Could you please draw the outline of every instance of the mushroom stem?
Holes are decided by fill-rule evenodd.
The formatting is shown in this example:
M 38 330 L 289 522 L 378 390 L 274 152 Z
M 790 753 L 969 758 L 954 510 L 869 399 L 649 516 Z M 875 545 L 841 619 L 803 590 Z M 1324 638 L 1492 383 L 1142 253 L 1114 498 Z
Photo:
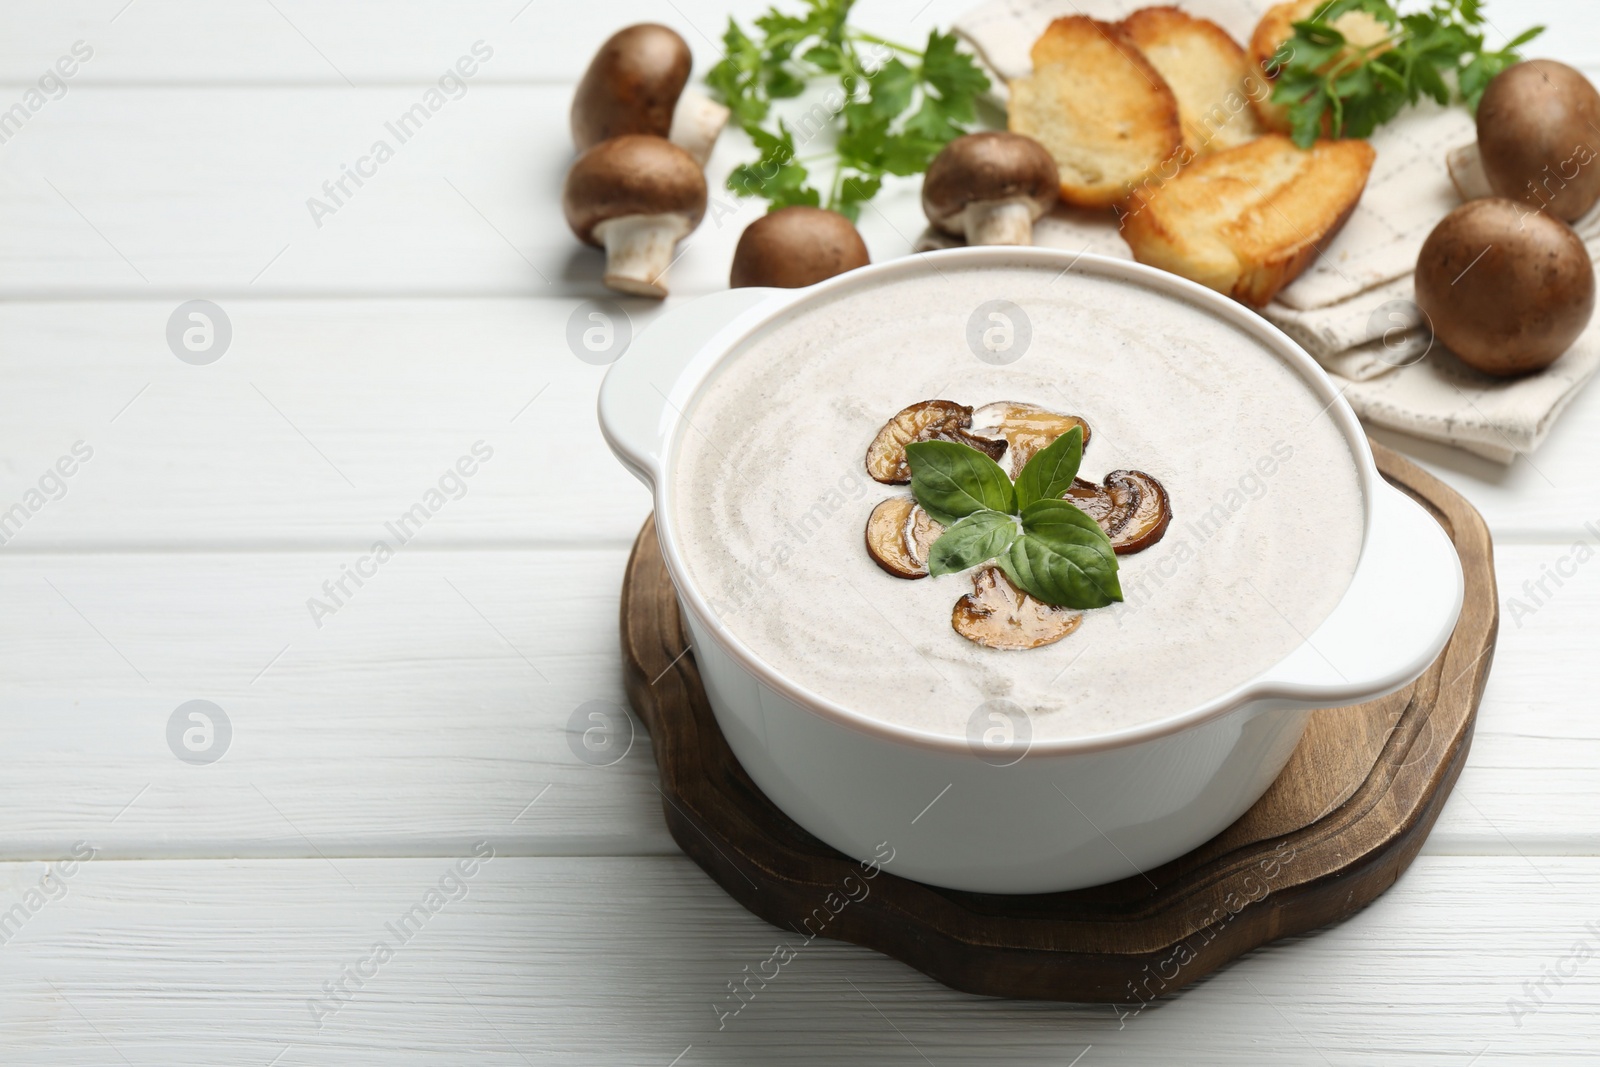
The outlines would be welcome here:
M 730 115 L 729 109 L 692 89 L 686 87 L 678 99 L 672 116 L 669 140 L 689 153 L 702 167 L 706 165 L 716 142 Z
M 1467 201 L 1486 198 L 1494 195 L 1484 168 L 1478 144 L 1474 142 L 1449 151 L 1446 158 L 1448 173 L 1461 199 Z
M 1028 201 L 1021 198 L 1003 200 L 971 202 L 963 211 L 963 226 L 969 245 L 1032 245 L 1033 212 Z
M 593 233 L 604 243 L 607 259 L 603 282 L 608 287 L 619 292 L 660 299 L 667 295 L 665 278 L 676 242 L 688 233 L 687 222 L 681 214 L 626 215 L 595 225 Z

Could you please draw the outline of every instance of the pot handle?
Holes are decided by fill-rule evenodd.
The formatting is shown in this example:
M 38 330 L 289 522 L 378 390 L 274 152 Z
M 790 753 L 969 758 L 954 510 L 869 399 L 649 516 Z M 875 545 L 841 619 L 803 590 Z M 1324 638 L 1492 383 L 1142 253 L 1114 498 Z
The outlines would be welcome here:
M 1373 700 L 1410 684 L 1435 660 L 1453 632 L 1463 603 L 1464 585 L 1460 562 L 1452 541 L 1431 514 L 1403 492 L 1378 479 L 1374 492 L 1372 524 L 1351 584 L 1332 614 L 1289 656 L 1263 679 L 1262 689 L 1298 705 L 1339 706 Z
M 684 303 L 665 312 L 639 335 L 607 372 L 599 392 L 598 413 L 603 436 L 623 466 L 652 489 L 661 470 L 662 452 L 672 425 L 690 399 L 694 383 L 683 382 L 684 374 L 696 357 L 708 349 L 708 343 L 745 312 L 778 292 L 769 288 L 737 288 L 710 294 Z

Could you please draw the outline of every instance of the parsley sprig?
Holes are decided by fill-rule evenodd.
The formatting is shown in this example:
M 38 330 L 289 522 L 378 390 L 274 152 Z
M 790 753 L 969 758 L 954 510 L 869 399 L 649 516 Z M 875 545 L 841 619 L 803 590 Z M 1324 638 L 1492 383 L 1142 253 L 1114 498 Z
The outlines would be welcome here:
M 929 549 L 929 573 L 935 576 L 962 571 L 992 561 L 1021 589 L 1045 603 L 1081 609 L 1102 607 L 1123 599 L 1118 576 L 1118 562 L 1111 543 L 1094 519 L 1062 497 L 1072 485 L 1082 459 L 1082 429 L 1077 426 L 1029 459 L 1014 484 L 992 458 L 964 444 L 942 441 L 914 442 L 906 446 L 913 495 L 928 514 L 947 528 Z
M 1322 134 L 1325 117 L 1331 136 L 1365 137 L 1425 95 L 1446 106 L 1452 101 L 1452 76 L 1460 99 L 1474 112 L 1488 82 L 1502 70 L 1521 59 L 1515 50 L 1540 34 L 1544 27 L 1536 26 L 1516 36 L 1501 50 L 1486 50 L 1481 0 L 1435 0 L 1427 10 L 1401 16 L 1388 0 L 1334 0 L 1310 19 L 1294 23 L 1294 32 L 1274 57 L 1278 71 L 1273 100 L 1287 107 L 1294 141 L 1306 149 Z M 1387 30 L 1382 40 L 1366 45 L 1351 45 L 1332 23 L 1351 11 L 1366 12 Z
M 774 209 L 792 205 L 826 206 L 855 220 L 862 204 L 876 195 L 886 174 L 907 175 L 923 172 L 935 154 L 976 118 L 976 97 L 990 86 L 989 80 L 967 55 L 957 52 L 955 36 L 932 31 L 921 51 L 857 29 L 847 22 L 855 0 L 805 0 L 805 11 L 791 15 L 774 8 L 754 20 L 754 31 L 748 33 L 731 17 L 723 39 L 725 56 L 707 73 L 707 84 L 753 141 L 761 157 L 733 169 L 726 186 L 737 195 L 766 198 Z M 790 121 L 773 115 L 773 101 L 795 98 L 822 82 L 833 82 L 818 102 Z M 812 167 L 833 162 L 826 198 L 813 183 Z M 829 132 L 835 143 L 806 151 Z

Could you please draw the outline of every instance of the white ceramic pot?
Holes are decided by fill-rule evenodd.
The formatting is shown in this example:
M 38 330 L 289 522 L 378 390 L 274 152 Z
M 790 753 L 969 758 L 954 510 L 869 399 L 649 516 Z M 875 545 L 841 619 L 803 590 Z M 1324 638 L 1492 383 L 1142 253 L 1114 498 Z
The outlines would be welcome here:
M 1364 702 L 1409 684 L 1434 660 L 1453 630 L 1462 603 L 1462 572 L 1452 545 L 1430 514 L 1380 478 L 1358 419 L 1314 361 L 1288 337 L 1242 306 L 1191 282 L 1130 262 L 1047 249 L 988 247 L 936 252 L 857 270 L 803 290 L 730 289 L 671 310 L 642 334 L 609 371 L 599 397 L 601 429 L 618 458 L 653 490 L 662 551 L 692 637 L 696 661 L 720 728 L 743 767 L 768 797 L 808 831 L 853 859 L 871 861 L 892 854 L 893 873 L 953 889 L 1006 893 L 1059 891 L 1122 879 L 1178 857 L 1220 832 L 1250 807 L 1278 775 L 1300 738 L 1310 709 Z M 1366 504 L 1365 534 L 1357 568 L 1343 600 L 1304 644 L 1248 683 L 1161 720 L 1094 737 L 1035 741 L 1015 758 L 994 759 L 962 738 L 933 735 L 882 721 L 818 697 L 771 668 L 719 622 L 685 566 L 673 520 L 673 464 L 685 418 L 707 378 L 751 333 L 780 314 L 800 313 L 821 294 L 947 267 L 1034 266 L 1068 287 L 1078 275 L 1117 279 L 1176 313 L 1219 317 L 1261 342 L 1304 376 L 1350 444 Z M 948 793 L 961 802 L 936 803 Z

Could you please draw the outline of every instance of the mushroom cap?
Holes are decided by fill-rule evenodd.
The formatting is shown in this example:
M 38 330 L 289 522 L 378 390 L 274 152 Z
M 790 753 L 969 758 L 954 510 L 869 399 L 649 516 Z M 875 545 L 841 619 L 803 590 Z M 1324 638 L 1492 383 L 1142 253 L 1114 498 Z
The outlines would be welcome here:
M 758 286 L 785 288 L 802 288 L 871 262 L 867 249 L 855 226 L 840 213 L 810 206 L 790 206 L 770 213 L 750 224 L 742 233 L 734 254 L 729 283 L 731 288 Z
M 691 73 L 692 55 L 682 37 L 668 26 L 644 22 L 618 31 L 601 46 L 580 82 L 574 96 L 570 116 L 572 138 L 579 153 L 604 140 L 626 134 L 650 134 L 664 138 L 668 136 L 675 106 Z
M 1539 209 L 1547 209 L 1566 221 L 1574 221 L 1586 214 L 1600 196 L 1600 169 L 1592 165 L 1600 145 L 1600 93 L 1580 71 L 1552 59 L 1533 59 L 1514 64 L 1495 76 L 1485 88 L 1477 113 L 1478 147 L 1484 173 L 1495 195 L 1521 201 Z
M 598 245 L 592 230 L 599 224 L 613 218 L 642 215 L 681 214 L 688 219 L 690 231 L 699 224 L 707 204 L 707 188 L 703 171 L 687 152 L 659 136 L 625 135 L 601 142 L 580 155 L 568 172 L 563 191 L 563 209 L 568 224 L 582 242 Z
M 1059 169 L 1046 149 L 1031 137 L 1004 131 L 989 131 L 962 136 L 948 143 L 930 165 L 923 180 L 922 199 L 925 214 L 936 227 L 959 233 L 959 229 L 950 229 L 969 203 L 1015 199 L 1032 201 L 1035 219 L 1044 213 L 1059 197 Z
M 1486 373 L 1505 376 L 1543 369 L 1567 351 L 1592 319 L 1596 301 L 1596 275 L 1584 244 L 1571 227 L 1549 212 L 1529 210 L 1524 204 L 1497 196 L 1462 204 L 1443 219 L 1428 236 L 1419 252 L 1415 280 L 1415 299 L 1438 341 L 1469 365 Z

